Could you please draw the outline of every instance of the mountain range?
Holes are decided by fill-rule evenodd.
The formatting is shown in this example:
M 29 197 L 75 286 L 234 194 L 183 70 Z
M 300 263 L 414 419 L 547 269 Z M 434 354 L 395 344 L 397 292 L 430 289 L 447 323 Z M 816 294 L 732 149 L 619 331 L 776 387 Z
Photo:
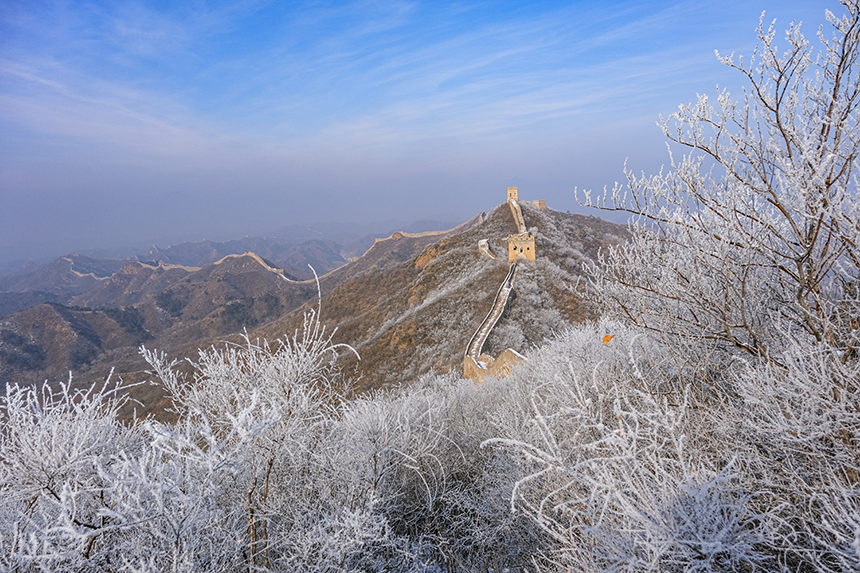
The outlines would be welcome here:
M 334 342 L 351 345 L 362 359 L 346 351 L 340 361 L 357 392 L 407 383 L 431 371 L 444 372 L 461 368 L 465 346 L 493 303 L 495 293 L 508 271 L 507 237 L 518 232 L 507 203 L 445 231 L 430 222 L 386 237 L 359 237 L 348 248 L 329 239 L 316 238 L 297 243 L 248 237 L 222 243 L 204 241 L 151 249 L 132 260 L 102 259 L 75 253 L 23 274 L 0 277 L 0 381 L 24 384 L 67 379 L 70 371 L 80 385 L 104 378 L 112 371 L 129 383 L 149 380 L 138 347 L 156 348 L 172 358 L 195 357 L 199 347 L 243 342 L 242 335 L 274 343 L 300 328 L 303 314 L 320 305 L 322 322 L 335 331 Z M 536 237 L 537 261 L 521 265 L 513 298 L 485 344 L 490 355 L 509 347 L 524 354 L 568 325 L 594 316 L 581 287 L 583 265 L 594 259 L 599 248 L 625 240 L 626 228 L 592 217 L 569 214 L 522 203 L 524 219 Z M 165 404 L 161 388 L 143 383 L 134 390 L 137 412 L 161 413 Z M 479 249 L 480 240 L 487 240 L 490 256 Z M 319 274 L 318 283 L 308 265 Z

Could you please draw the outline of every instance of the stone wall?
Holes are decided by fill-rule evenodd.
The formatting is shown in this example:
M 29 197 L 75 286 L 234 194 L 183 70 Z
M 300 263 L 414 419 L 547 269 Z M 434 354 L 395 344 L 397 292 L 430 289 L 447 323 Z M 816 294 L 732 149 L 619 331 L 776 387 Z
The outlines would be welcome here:
M 481 239 L 478 244 L 479 246 L 479 252 L 484 255 L 491 259 L 495 260 L 496 256 L 492 252 L 490 249 L 489 242 L 487 239 Z
M 496 359 L 486 354 L 477 355 L 487 335 L 501 315 L 507 300 L 507 294 L 502 302 L 498 293 L 493 307 L 487 317 L 473 337 L 465 354 L 463 372 L 465 378 L 478 382 L 488 377 L 502 378 L 507 376 L 515 365 L 526 359 L 511 348 L 507 349 Z M 509 236 L 508 243 L 509 262 L 513 262 L 521 258 L 536 261 L 535 236 L 527 231 L 521 208 L 518 203 L 518 187 L 507 187 L 507 201 L 519 231 Z M 508 291 L 513 288 L 516 265 L 512 265 L 511 271 L 500 289 L 500 295 L 509 281 Z M 479 249 L 482 254 L 495 258 L 490 251 L 487 240 L 480 240 Z M 539 209 L 546 209 L 546 200 L 535 200 L 531 202 Z

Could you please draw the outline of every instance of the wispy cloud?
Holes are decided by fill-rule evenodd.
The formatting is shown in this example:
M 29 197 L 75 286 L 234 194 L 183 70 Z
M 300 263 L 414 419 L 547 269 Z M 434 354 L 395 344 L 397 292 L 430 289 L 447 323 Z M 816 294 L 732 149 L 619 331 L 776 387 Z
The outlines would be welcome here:
M 117 172 L 111 188 L 132 189 L 144 177 L 158 187 L 179 189 L 194 177 L 227 195 L 234 182 L 253 181 L 258 188 L 275 188 L 284 177 L 323 189 L 335 189 L 357 176 L 380 193 L 395 193 L 395 186 L 458 165 L 458 175 L 471 181 L 520 176 L 555 166 L 545 179 L 570 179 L 572 169 L 586 169 L 582 176 L 613 181 L 622 166 L 627 135 L 651 127 L 659 115 L 724 81 L 712 51 L 751 48 L 760 9 L 740 0 L 704 5 L 700 2 L 586 1 L 525 3 L 496 1 L 446 3 L 398 0 L 276 2 L 268 0 L 160 5 L 143 0 L 122 3 L 50 1 L 43 3 L 8 0 L 0 6 L 0 196 L 18 192 L 50 177 L 51 186 L 74 180 L 77 189 L 103 186 L 98 172 Z M 823 19 L 823 8 L 798 0 L 761 0 L 772 16 L 805 18 L 808 33 Z M 573 141 L 585 155 L 603 147 L 579 144 L 580 134 L 599 134 L 613 154 L 584 164 L 568 157 Z
M 156 116 L 167 125 L 177 122 L 175 110 L 181 107 L 186 123 L 207 123 L 214 129 L 235 129 L 248 135 L 282 125 L 272 136 L 305 138 L 314 132 L 375 117 L 377 122 L 407 122 L 414 136 L 421 137 L 420 121 L 427 123 L 428 135 L 435 135 L 441 128 L 472 124 L 465 132 L 474 133 L 475 119 L 487 114 L 519 122 L 557 119 L 560 110 L 571 109 L 571 102 L 615 101 L 621 79 L 633 75 L 621 65 L 642 60 L 648 49 L 614 50 L 612 55 L 601 54 L 601 47 L 666 24 L 668 14 L 679 10 L 666 10 L 630 24 L 623 19 L 630 16 L 622 9 L 611 18 L 574 7 L 483 23 L 487 9 L 446 30 L 447 12 L 424 14 L 415 3 L 365 1 L 333 9 L 270 14 L 272 6 L 256 5 L 242 16 L 252 19 L 280 17 L 259 41 L 244 39 L 242 24 L 226 24 L 224 14 L 162 13 L 138 4 L 129 4 L 114 13 L 91 12 L 69 19 L 71 26 L 52 23 L 43 52 L 50 51 L 51 40 L 65 44 L 76 54 L 66 57 L 58 44 L 55 53 L 41 53 L 3 64 L 3 71 L 16 82 L 54 83 L 52 94 L 28 93 L 32 106 L 43 105 L 57 113 L 57 98 L 69 96 L 78 111 L 86 102 L 83 94 L 99 91 L 90 104 L 101 110 L 105 99 L 141 114 Z M 665 55 L 656 53 L 650 66 L 665 79 L 669 65 L 653 65 Z M 676 58 L 671 66 L 674 73 L 683 72 Z M 487 118 L 479 122 L 489 127 L 495 123 Z M 75 29 L 84 30 L 69 43 Z M 237 43 L 232 51 L 221 45 Z M 439 123 L 439 113 L 449 121 Z

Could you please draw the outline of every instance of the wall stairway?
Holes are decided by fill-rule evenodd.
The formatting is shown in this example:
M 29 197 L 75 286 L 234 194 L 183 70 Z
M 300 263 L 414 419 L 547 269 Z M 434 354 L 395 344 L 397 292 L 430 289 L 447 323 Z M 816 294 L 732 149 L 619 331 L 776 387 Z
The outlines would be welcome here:
M 472 358 L 479 366 L 483 363 L 480 359 L 481 355 L 481 351 L 492 329 L 501 317 L 505 309 L 510 294 L 513 289 L 514 282 L 518 268 L 518 261 L 515 261 L 510 267 L 508 274 L 499 289 L 495 298 L 493 306 L 480 326 L 474 334 L 467 347 L 466 356 Z

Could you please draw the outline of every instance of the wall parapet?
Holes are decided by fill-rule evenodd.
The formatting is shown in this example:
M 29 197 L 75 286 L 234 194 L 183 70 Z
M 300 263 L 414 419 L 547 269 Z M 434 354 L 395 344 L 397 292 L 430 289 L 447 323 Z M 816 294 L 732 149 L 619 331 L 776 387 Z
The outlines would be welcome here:
M 521 208 L 517 200 L 509 200 L 508 203 L 510 207 L 515 221 L 517 225 L 519 235 L 520 234 L 528 233 L 527 232 Z

